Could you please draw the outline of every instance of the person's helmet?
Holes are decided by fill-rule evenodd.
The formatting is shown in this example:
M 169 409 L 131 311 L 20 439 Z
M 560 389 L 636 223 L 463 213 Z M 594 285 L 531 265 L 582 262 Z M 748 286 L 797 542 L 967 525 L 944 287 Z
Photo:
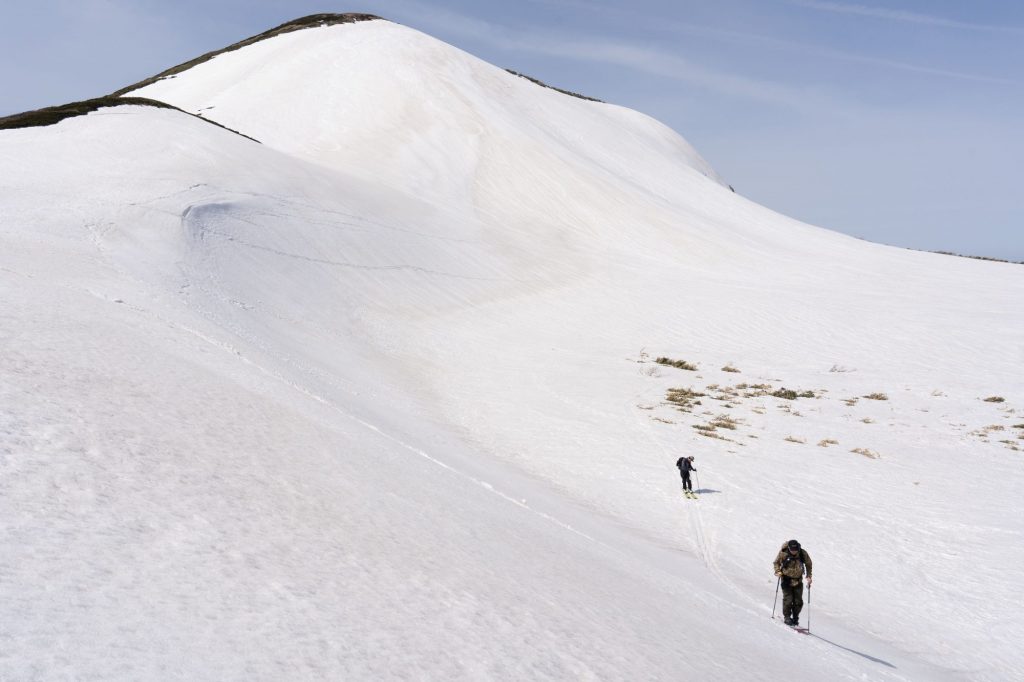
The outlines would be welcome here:
M 797 540 L 793 539 L 787 543 L 789 549 L 794 550 L 799 550 L 801 547 L 800 543 Z
M 694 460 L 694 455 L 693 457 L 692 455 L 687 458 L 690 460 Z

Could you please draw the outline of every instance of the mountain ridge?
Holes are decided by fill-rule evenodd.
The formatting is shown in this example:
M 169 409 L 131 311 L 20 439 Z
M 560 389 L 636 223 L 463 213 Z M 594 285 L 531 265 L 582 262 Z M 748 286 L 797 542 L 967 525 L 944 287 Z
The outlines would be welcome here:
M 258 42 L 291 32 L 310 28 L 367 21 L 387 21 L 376 15 L 361 13 L 320 13 L 297 18 L 219 49 L 205 53 L 197 57 L 167 69 L 153 76 L 110 93 L 109 97 L 120 97 L 127 93 L 163 79 L 174 76 L 222 54 L 240 49 Z
M 175 106 L 162 101 L 141 97 L 124 97 L 106 96 L 34 110 L 0 118 L 0 130 L 11 130 L 21 128 L 51 126 L 69 118 L 86 115 L 104 108 L 110 108 L 124 106 L 142 106 L 174 110 L 199 119 L 256 142 L 260 141 L 245 134 L 227 127 L 217 122 L 183 110 Z

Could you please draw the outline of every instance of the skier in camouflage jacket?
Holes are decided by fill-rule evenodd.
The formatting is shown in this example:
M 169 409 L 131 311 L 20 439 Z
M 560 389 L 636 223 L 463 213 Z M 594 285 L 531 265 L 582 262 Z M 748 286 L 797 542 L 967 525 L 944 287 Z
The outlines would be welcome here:
M 790 540 L 782 546 L 774 562 L 775 575 L 780 578 L 780 586 L 783 592 L 783 614 L 787 625 L 799 626 L 799 615 L 803 605 L 802 593 L 803 589 L 802 580 L 806 572 L 806 581 L 809 588 L 812 583 L 812 561 L 809 555 L 796 540 Z

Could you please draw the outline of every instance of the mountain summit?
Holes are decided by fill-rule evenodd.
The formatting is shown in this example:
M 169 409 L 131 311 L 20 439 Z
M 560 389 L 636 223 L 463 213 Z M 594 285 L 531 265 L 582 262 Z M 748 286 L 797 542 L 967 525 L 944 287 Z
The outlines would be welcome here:
M 317 15 L 193 60 L 110 98 L 34 117 L 51 125 L 0 130 L 0 594 L 5 610 L 0 679 L 671 679 L 908 680 L 1015 679 L 1024 672 L 1024 621 L 1010 596 L 1024 590 L 1019 474 L 1024 388 L 1019 379 L 1024 268 L 879 246 L 792 220 L 734 194 L 681 136 L 643 114 L 539 86 L 409 28 L 365 15 Z M 815 559 L 811 639 L 772 622 L 772 558 L 794 536 Z M 694 499 L 683 498 L 673 463 L 695 454 Z
M 582 100 L 537 85 L 417 31 L 385 20 L 352 23 L 324 23 L 257 41 L 123 94 L 159 99 L 241 131 L 291 155 L 420 193 L 444 191 L 448 200 L 470 201 L 487 179 L 475 177 L 497 164 L 510 175 L 531 179 L 538 165 L 558 165 L 566 175 L 565 183 L 585 181 L 596 172 L 617 177 L 627 167 L 637 185 L 666 188 L 685 182 L 693 171 L 716 178 L 714 171 L 680 136 L 654 120 L 621 107 Z M 529 192 L 543 191 L 551 183 L 533 182 Z

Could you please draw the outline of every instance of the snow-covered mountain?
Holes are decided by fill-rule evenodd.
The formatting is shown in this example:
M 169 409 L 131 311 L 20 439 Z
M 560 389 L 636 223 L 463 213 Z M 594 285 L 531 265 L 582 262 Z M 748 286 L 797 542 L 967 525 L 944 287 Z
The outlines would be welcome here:
M 681 136 L 640 113 L 542 87 L 411 29 L 383 20 L 310 22 L 224 51 L 122 93 L 176 106 L 113 105 L 51 125 L 0 131 L 0 679 L 23 679 L 801 679 L 1003 680 L 1024 677 L 1024 621 L 1016 602 L 1024 587 L 1021 505 L 1024 434 L 1024 267 L 878 246 L 794 221 L 737 196 Z M 815 559 L 810 638 L 772 622 L 773 557 L 794 536 Z M 682 453 L 697 456 L 699 501 L 682 499 L 674 463 Z

